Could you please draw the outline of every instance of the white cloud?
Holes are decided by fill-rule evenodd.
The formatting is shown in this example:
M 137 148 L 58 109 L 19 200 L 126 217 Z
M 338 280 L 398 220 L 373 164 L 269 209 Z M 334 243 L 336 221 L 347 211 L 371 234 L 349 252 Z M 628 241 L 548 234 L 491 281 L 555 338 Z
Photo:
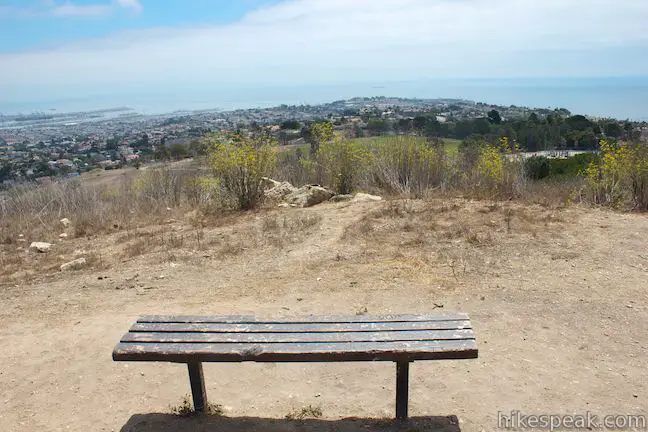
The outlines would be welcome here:
M 100 4 L 78 5 L 68 1 L 60 5 L 56 5 L 49 10 L 49 15 L 56 17 L 93 17 L 110 15 L 113 10 L 112 6 L 109 4 Z
M 104 88 L 167 88 L 184 84 L 201 85 L 264 85 L 307 84 L 454 77 L 569 76 L 596 76 L 648 74 L 648 33 L 641 31 L 648 20 L 648 2 L 641 0 L 614 2 L 607 0 L 338 0 L 292 0 L 252 12 L 237 22 L 226 25 L 178 29 L 159 29 L 121 34 L 46 51 L 0 55 L 0 93 L 16 96 L 41 91 L 49 93 L 76 94 Z M 139 12 L 142 6 L 135 0 L 119 0 L 119 5 Z
M 43 0 L 41 7 L 36 6 L 26 7 L 0 6 L 0 16 L 28 18 L 42 16 L 48 16 L 64 18 L 71 17 L 81 18 L 100 17 L 105 17 L 110 15 L 120 9 L 125 9 L 130 10 L 136 13 L 141 13 L 143 8 L 139 0 L 113 0 L 109 2 L 102 3 L 78 4 L 69 0 L 61 3 L 53 0 Z
M 141 13 L 143 11 L 143 7 L 140 2 L 139 0 L 116 0 L 116 3 L 120 6 L 124 8 L 130 9 L 135 12 L 137 13 Z

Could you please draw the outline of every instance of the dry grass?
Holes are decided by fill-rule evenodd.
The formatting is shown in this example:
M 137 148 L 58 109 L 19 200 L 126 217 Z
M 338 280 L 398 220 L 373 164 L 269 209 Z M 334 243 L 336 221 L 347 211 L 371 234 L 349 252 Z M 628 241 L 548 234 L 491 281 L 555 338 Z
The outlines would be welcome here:
M 122 247 L 121 258 L 129 258 L 150 255 L 154 259 L 159 259 L 160 254 L 165 261 L 189 260 L 199 251 L 205 256 L 225 259 L 238 256 L 246 251 L 270 246 L 278 248 L 301 241 L 313 229 L 321 223 L 321 216 L 315 213 L 296 210 L 294 214 L 277 214 L 273 212 L 259 212 L 255 218 L 239 213 L 239 217 L 229 216 L 226 223 L 216 228 L 206 229 L 178 223 L 159 227 L 131 230 L 115 236 L 115 244 Z
M 40 187 L 26 186 L 12 189 L 0 197 L 0 274 L 6 280 L 26 281 L 37 275 L 54 271 L 63 263 L 70 260 L 74 249 L 88 247 L 90 254 L 88 268 L 107 268 L 122 260 L 143 257 L 159 262 L 177 261 L 200 262 L 199 257 L 230 259 L 249 251 L 269 247 L 280 249 L 303 241 L 322 225 L 322 216 L 315 210 L 306 210 L 241 212 L 226 210 L 226 198 L 214 188 L 213 182 L 205 182 L 194 173 L 174 170 L 165 167 L 116 176 L 111 182 L 95 183 L 90 179 L 63 181 Z M 477 206 L 467 206 L 465 198 L 439 199 L 438 196 L 459 193 L 450 189 L 428 191 L 428 200 L 418 201 L 397 199 L 385 202 L 345 229 L 343 241 L 364 243 L 365 256 L 384 255 L 427 265 L 442 260 L 459 260 L 457 253 L 443 250 L 462 248 L 477 249 L 497 246 L 505 235 L 517 232 L 536 236 L 538 231 L 563 222 L 550 210 L 564 203 L 567 188 L 552 195 L 550 189 L 526 183 L 525 187 L 534 191 L 546 212 L 525 209 L 507 202 L 484 202 Z M 56 244 L 55 251 L 41 256 L 24 250 L 32 241 L 44 241 Z M 63 218 L 71 219 L 73 225 L 66 227 L 59 221 Z M 65 242 L 58 240 L 61 233 L 69 235 Z M 376 185 L 367 184 L 368 191 Z
M 382 262 L 395 259 L 415 271 L 422 268 L 443 267 L 448 269 L 448 275 L 456 279 L 477 268 L 483 268 L 482 264 L 488 256 L 496 255 L 503 259 L 510 254 L 510 250 L 525 242 L 536 241 L 540 231 L 559 231 L 564 222 L 563 218 L 557 211 L 538 206 L 523 206 L 513 203 L 455 201 L 449 202 L 435 199 L 428 201 L 401 200 L 384 203 L 381 207 L 369 212 L 358 221 L 347 226 L 342 237 L 344 243 L 364 247 L 363 258 L 368 262 Z
M 296 243 L 301 240 L 304 236 L 321 223 L 322 217 L 318 214 L 313 212 L 299 211 L 294 214 L 281 214 L 283 215 L 268 214 L 262 217 L 259 229 L 259 234 L 261 238 L 274 247 L 281 248 L 288 244 Z
M 13 188 L 0 197 L 0 241 L 6 243 L 14 241 L 19 234 L 23 234 L 31 241 L 51 241 L 56 239 L 61 232 L 68 231 L 71 237 L 85 237 L 162 223 L 175 213 L 198 209 L 216 208 L 212 198 L 195 193 L 197 187 L 195 174 L 163 168 L 143 171 L 135 175 L 118 177 L 110 184 L 96 184 L 86 179 L 64 180 L 43 186 L 22 186 Z M 72 225 L 68 230 L 59 222 L 63 217 L 72 220 Z M 208 208 L 203 204 L 212 204 Z

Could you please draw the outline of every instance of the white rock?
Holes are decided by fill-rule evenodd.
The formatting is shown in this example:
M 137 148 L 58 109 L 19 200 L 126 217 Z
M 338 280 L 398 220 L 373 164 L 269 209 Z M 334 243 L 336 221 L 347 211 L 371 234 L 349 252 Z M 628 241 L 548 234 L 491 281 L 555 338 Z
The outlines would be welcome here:
M 24 234 L 19 234 L 18 236 L 19 238 L 23 238 L 24 236 Z
M 289 195 L 285 198 L 288 203 L 301 207 L 308 207 L 316 205 L 329 200 L 335 194 L 330 190 L 318 185 L 308 185 L 301 187 Z
M 282 182 L 277 181 L 267 177 L 262 177 L 262 181 L 264 182 L 263 186 L 267 189 L 271 189 L 280 185 L 281 185 Z
M 60 220 L 61 224 L 65 227 L 69 227 L 72 223 L 69 218 L 64 218 Z
M 64 239 L 68 238 L 68 234 L 66 233 L 61 233 L 59 236 L 59 238 Z
M 49 243 L 43 242 L 32 242 L 29 248 L 41 253 L 45 253 L 51 250 L 51 249 L 53 245 Z
M 77 270 L 86 266 L 87 262 L 88 261 L 84 258 L 80 258 L 64 264 L 60 265 L 60 270 L 63 271 Z
M 271 179 L 267 179 L 268 182 L 273 182 L 271 187 L 264 192 L 266 198 L 272 200 L 279 201 L 283 200 L 287 197 L 296 192 L 298 190 L 293 185 L 288 182 L 277 182 Z
M 364 193 L 357 193 L 353 198 L 351 201 L 354 202 L 371 202 L 382 201 L 382 197 L 368 194 Z

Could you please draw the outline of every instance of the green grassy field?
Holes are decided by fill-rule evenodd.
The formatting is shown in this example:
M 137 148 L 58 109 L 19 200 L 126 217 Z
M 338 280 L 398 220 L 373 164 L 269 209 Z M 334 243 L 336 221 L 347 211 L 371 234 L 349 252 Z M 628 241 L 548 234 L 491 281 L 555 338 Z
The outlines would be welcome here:
M 384 144 L 398 142 L 399 139 L 413 139 L 422 141 L 426 141 L 426 138 L 424 137 L 409 135 L 396 135 L 394 136 L 382 136 L 374 137 L 358 138 L 355 140 L 367 143 Z M 443 142 L 445 143 L 445 147 L 448 154 L 457 154 L 461 140 L 448 138 L 442 138 Z

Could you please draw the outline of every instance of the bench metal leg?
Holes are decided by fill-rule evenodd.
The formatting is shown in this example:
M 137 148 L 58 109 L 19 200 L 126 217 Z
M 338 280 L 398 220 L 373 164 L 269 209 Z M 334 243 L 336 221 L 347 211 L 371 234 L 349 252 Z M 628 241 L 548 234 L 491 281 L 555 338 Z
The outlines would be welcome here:
M 400 420 L 408 419 L 408 395 L 409 373 L 409 361 L 398 361 L 396 364 L 397 371 L 396 378 L 396 418 Z
M 201 362 L 187 362 L 194 407 L 196 412 L 204 412 L 207 404 L 207 399 L 204 381 L 203 371 Z

